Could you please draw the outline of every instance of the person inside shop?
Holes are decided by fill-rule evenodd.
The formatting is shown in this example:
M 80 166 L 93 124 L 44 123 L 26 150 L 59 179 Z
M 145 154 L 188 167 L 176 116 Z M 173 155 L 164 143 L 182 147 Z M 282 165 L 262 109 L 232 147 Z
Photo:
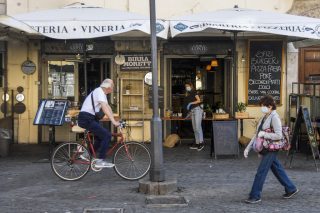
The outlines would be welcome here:
M 288 199 L 292 197 L 299 192 L 299 191 L 287 175 L 284 169 L 277 158 L 278 151 L 269 151 L 265 148 L 262 148 L 262 151 L 258 153 L 262 158 L 259 166 L 257 170 L 249 197 L 245 202 L 251 204 L 261 202 L 261 194 L 264 182 L 270 169 L 279 182 L 283 186 L 285 190 L 285 194 L 283 194 L 283 198 Z M 250 151 L 253 147 L 256 140 L 259 138 L 267 139 L 275 141 L 279 140 L 283 137 L 281 120 L 276 110 L 276 105 L 273 97 L 268 95 L 261 98 L 259 103 L 261 107 L 261 111 L 263 115 L 258 124 L 256 133 L 249 143 L 244 151 L 244 157 L 247 158 Z M 271 128 L 274 130 L 271 132 L 266 132 L 265 130 L 269 129 Z
M 105 160 L 106 156 L 107 149 L 108 149 L 111 138 L 111 132 L 104 128 L 99 124 L 99 120 L 96 115 L 97 112 L 108 117 L 115 127 L 119 126 L 119 122 L 115 120 L 112 110 L 108 103 L 107 94 L 113 93 L 114 84 L 111 79 L 105 79 L 98 88 L 95 89 L 86 97 L 79 114 L 78 119 L 78 125 L 83 128 L 88 130 L 94 134 L 95 138 L 94 148 L 97 152 L 99 150 L 98 158 L 96 162 L 95 167 L 100 168 L 110 168 L 115 166 L 111 163 Z
M 185 87 L 186 93 L 185 91 L 184 105 L 187 111 L 191 114 L 193 131 L 194 131 L 195 141 L 195 142 L 191 144 L 190 149 L 194 149 L 200 151 L 204 148 L 202 125 L 203 110 L 200 105 L 201 101 L 199 96 L 196 92 L 191 82 L 187 82 L 186 84 L 185 82 Z

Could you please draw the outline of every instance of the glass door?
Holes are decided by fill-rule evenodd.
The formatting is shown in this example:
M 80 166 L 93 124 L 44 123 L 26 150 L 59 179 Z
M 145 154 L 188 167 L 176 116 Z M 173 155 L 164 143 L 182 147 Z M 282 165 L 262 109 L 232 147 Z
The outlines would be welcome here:
M 85 89 L 84 62 L 79 63 L 79 99 L 81 103 L 84 101 L 86 92 L 88 94 L 100 85 L 102 81 L 106 78 L 111 78 L 111 71 L 110 60 L 105 58 L 90 58 L 92 59 L 88 60 L 86 65 L 87 69 L 87 91 L 85 91 Z
M 78 86 L 76 75 L 77 77 L 77 71 L 76 67 L 75 62 L 68 62 L 60 60 L 58 61 L 48 61 L 48 94 L 48 98 L 59 99 L 67 99 L 71 101 L 77 101 L 77 84 Z

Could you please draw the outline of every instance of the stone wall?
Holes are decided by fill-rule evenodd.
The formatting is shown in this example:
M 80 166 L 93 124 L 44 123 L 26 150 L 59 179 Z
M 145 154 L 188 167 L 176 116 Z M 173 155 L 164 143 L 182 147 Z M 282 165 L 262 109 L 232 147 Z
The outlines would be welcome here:
M 320 1 L 318 0 L 295 0 L 292 6 L 292 8 L 287 12 L 290 14 L 305 16 L 316 18 L 319 18 L 320 16 Z
M 6 0 L 0 0 L 0 15 L 5 15 L 6 13 Z

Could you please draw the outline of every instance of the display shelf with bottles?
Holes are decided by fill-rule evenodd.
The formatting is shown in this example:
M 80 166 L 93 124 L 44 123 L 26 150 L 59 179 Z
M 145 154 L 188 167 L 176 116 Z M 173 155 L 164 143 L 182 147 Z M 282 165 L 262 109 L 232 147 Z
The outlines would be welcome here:
M 141 129 L 141 135 L 143 136 L 144 134 L 144 117 L 145 111 L 144 113 L 145 108 L 144 87 L 144 80 L 139 78 L 121 78 L 120 81 L 120 114 L 121 118 L 127 120 L 131 122 L 132 127 L 139 128 Z M 142 141 L 144 140 L 144 136 L 143 138 L 142 136 Z

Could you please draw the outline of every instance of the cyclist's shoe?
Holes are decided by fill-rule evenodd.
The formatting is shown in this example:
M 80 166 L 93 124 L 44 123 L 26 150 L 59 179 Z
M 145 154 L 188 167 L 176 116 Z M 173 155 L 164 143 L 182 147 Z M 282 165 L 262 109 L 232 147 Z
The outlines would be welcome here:
M 79 154 L 79 158 L 85 161 L 89 161 L 89 154 L 88 153 L 84 153 L 80 155 Z
M 204 143 L 199 143 L 197 147 L 197 151 L 201 151 L 204 147 Z
M 194 143 L 192 143 L 189 147 L 189 149 L 197 149 L 198 148 L 198 144 Z
M 113 163 L 110 163 L 102 159 L 97 159 L 95 165 L 96 168 L 111 168 L 115 166 Z

